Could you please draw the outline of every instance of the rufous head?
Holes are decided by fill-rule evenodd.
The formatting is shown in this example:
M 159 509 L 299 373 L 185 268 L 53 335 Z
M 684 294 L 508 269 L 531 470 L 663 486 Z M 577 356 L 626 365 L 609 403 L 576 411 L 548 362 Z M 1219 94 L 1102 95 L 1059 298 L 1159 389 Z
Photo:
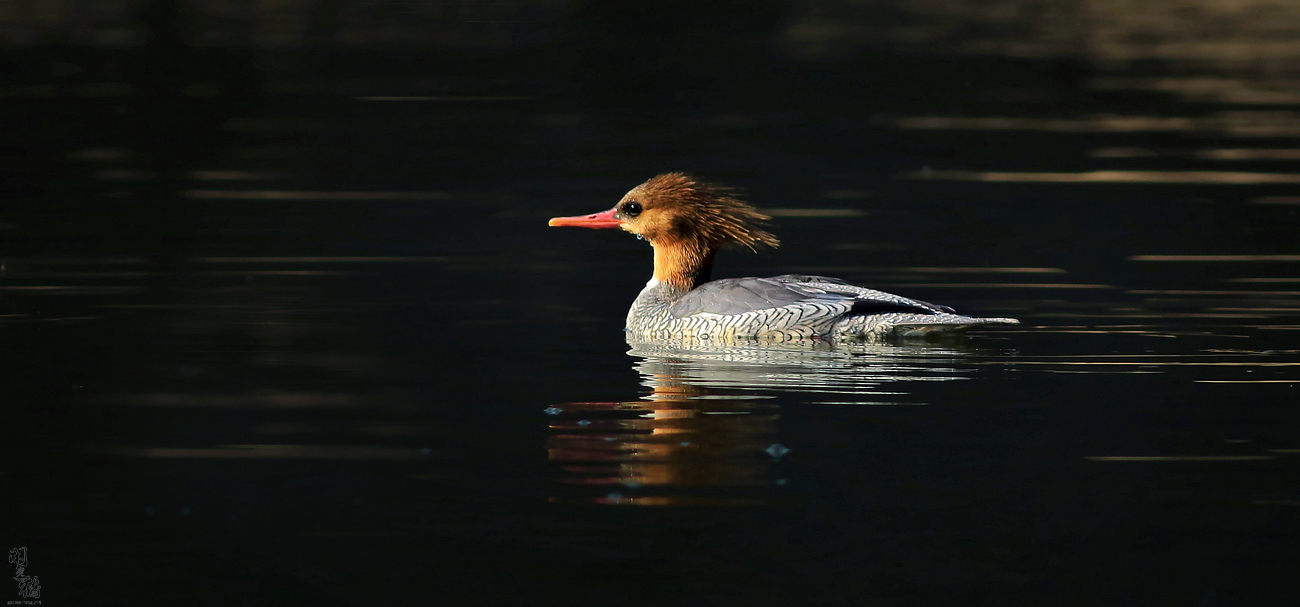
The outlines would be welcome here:
M 656 245 L 688 244 L 711 249 L 726 245 L 736 245 L 755 250 L 760 246 L 778 246 L 779 241 L 761 226 L 770 217 L 736 198 L 730 188 L 702 182 L 682 173 L 665 173 L 652 178 L 632 189 L 611 209 L 593 215 L 551 218 L 549 225 L 597 228 L 619 228 L 642 237 Z

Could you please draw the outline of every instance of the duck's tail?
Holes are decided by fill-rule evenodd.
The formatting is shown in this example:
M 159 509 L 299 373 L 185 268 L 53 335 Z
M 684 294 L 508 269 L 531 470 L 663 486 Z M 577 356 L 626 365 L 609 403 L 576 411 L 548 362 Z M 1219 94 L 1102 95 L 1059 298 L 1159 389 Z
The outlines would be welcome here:
M 921 337 L 936 333 L 950 333 L 987 325 L 1009 325 L 1020 324 L 1016 318 L 981 318 L 947 313 L 929 314 L 901 313 L 891 313 L 848 316 L 837 323 L 833 330 L 833 337 L 838 340 L 853 340 L 878 341 L 888 338 L 904 338 Z

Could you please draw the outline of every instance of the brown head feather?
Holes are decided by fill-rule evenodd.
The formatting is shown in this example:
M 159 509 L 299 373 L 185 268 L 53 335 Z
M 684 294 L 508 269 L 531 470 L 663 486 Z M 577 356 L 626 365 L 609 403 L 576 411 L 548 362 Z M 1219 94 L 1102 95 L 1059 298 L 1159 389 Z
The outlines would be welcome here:
M 625 198 L 640 201 L 648 212 L 652 209 L 667 213 L 671 220 L 664 236 L 700 241 L 707 246 L 736 245 L 756 251 L 759 246 L 779 247 L 779 240 L 762 227 L 770 217 L 735 197 L 735 189 L 700 181 L 684 173 L 674 172 L 655 176 L 630 191 Z

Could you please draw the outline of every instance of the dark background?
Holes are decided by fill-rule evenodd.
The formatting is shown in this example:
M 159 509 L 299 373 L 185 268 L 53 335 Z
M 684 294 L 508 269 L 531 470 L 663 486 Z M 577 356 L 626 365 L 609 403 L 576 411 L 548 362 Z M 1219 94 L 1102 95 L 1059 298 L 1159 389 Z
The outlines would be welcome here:
M 44 604 L 357 605 L 822 605 L 1252 605 L 1284 602 L 1296 591 L 1297 411 L 1300 178 L 1300 5 L 1281 1 L 1033 2 L 321 2 L 10 2 L 0 17 L 0 493 L 0 548 L 26 547 Z M 650 272 L 645 244 L 617 233 L 547 229 L 546 218 L 604 210 L 644 178 L 673 169 L 738 187 L 773 219 L 781 250 L 720 256 L 717 276 L 820 272 L 985 316 L 1018 316 L 1022 327 L 936 343 L 765 351 L 630 351 L 620 329 L 627 306 Z

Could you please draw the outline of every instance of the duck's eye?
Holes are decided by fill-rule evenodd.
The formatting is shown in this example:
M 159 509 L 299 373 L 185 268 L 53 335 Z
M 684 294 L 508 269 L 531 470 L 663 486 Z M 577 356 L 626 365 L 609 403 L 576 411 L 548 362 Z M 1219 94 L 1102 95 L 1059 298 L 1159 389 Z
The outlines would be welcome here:
M 629 201 L 622 206 L 622 211 L 626 216 L 635 217 L 642 212 L 642 206 L 637 202 L 633 201 Z

